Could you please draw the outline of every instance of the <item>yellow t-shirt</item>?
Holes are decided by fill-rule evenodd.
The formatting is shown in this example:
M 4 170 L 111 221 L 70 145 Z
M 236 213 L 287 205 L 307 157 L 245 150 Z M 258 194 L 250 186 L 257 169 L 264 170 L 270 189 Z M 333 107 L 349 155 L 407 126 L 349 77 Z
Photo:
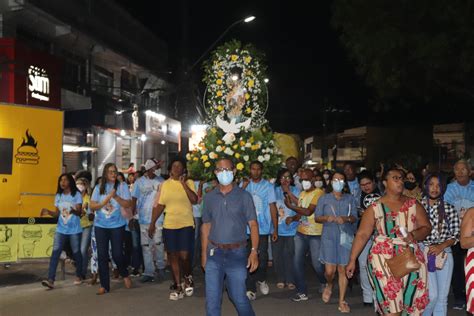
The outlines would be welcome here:
M 82 228 L 86 228 L 92 226 L 93 222 L 89 221 L 88 214 L 88 209 L 90 205 L 90 195 L 86 194 L 87 195 L 83 196 L 83 203 L 82 205 L 83 209 L 86 213 L 85 215 L 81 217 L 80 222 L 80 224 Z
M 316 236 L 320 236 L 322 233 L 322 229 L 323 225 L 315 222 L 314 217 L 314 211 L 313 214 L 308 217 L 306 216 L 302 216 L 297 231 L 302 234 L 307 235 Z M 301 192 L 299 197 L 298 206 L 305 208 L 309 207 L 310 204 L 317 205 L 318 199 L 324 194 L 323 190 L 319 189 L 314 190 L 309 192 L 303 191 Z
M 163 228 L 170 229 L 178 229 L 191 226 L 194 226 L 194 220 L 192 206 L 182 185 L 179 180 L 168 179 L 160 186 L 160 194 L 158 203 L 165 206 L 164 210 L 165 214 Z M 193 180 L 187 180 L 186 184 L 194 193 L 195 191 Z

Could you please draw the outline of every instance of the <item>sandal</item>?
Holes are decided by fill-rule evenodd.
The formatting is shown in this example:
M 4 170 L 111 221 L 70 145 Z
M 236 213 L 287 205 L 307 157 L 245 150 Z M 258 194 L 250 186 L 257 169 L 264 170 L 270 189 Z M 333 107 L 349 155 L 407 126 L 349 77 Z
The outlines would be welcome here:
M 285 285 L 283 282 L 280 282 L 276 284 L 277 288 L 282 289 L 286 286 Z
M 296 288 L 295 284 L 291 283 L 288 283 L 287 286 L 289 290 L 295 290 Z
M 130 289 L 132 286 L 132 282 L 130 278 L 131 277 L 127 277 L 123 278 L 124 283 L 125 287 L 125 288 Z
M 338 308 L 339 312 L 344 313 L 350 313 L 351 311 L 349 304 L 346 302 L 344 301 L 339 303 L 339 307 Z
M 109 292 L 104 288 L 102 287 L 101 286 L 96 294 L 99 295 L 103 295 Z
M 322 294 L 322 299 L 324 303 L 328 303 L 330 300 L 332 293 L 332 289 L 329 288 L 329 284 L 328 286 L 327 284 Z

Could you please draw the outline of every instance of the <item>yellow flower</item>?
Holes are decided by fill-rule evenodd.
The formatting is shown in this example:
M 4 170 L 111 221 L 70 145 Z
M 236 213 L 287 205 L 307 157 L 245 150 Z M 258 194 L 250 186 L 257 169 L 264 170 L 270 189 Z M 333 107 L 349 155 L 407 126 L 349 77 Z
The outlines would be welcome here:
M 223 94 L 221 90 L 220 90 L 218 91 L 217 91 L 216 95 L 219 97 L 221 97 Z
M 222 79 L 218 79 L 217 81 L 216 79 L 216 84 L 218 85 L 222 85 L 223 82 Z
M 249 138 L 249 142 L 251 143 L 255 141 L 254 140 L 253 136 Z
M 252 145 L 251 148 L 252 150 L 256 150 L 260 148 L 260 145 L 258 144 L 254 144 L 256 145 Z
M 206 161 L 208 162 L 205 162 L 204 166 L 207 168 L 209 168 L 211 166 L 210 162 Z
M 238 148 L 238 144 L 233 145 L 232 147 L 234 150 Z
M 246 93 L 245 94 L 245 98 L 247 101 L 250 97 L 250 94 Z
M 193 158 L 194 161 L 198 161 L 199 159 L 196 157 Z
M 217 141 L 218 144 L 222 144 L 223 142 L 220 140 Z
M 217 131 L 217 129 L 213 127 L 212 129 L 211 127 L 211 132 L 215 134 Z
M 202 155 L 201 158 L 203 162 L 207 161 L 208 159 L 208 155 Z
M 240 146 L 245 146 L 245 141 L 241 140 L 243 141 L 240 141 Z
M 221 79 L 224 75 L 224 71 L 218 71 L 217 73 L 218 77 L 221 77 Z
M 252 109 L 250 108 L 246 108 L 245 112 L 248 114 L 252 113 Z
M 236 169 L 240 171 L 244 169 L 244 164 L 240 162 L 236 165 Z
M 247 63 L 247 64 L 251 62 L 252 59 L 249 55 L 248 57 L 244 58 L 244 62 Z
M 235 155 L 235 158 L 239 159 L 237 158 L 240 158 L 240 154 L 239 153 L 235 153 L 234 157 Z
M 254 82 L 255 84 L 254 80 L 250 80 L 248 83 L 248 87 L 250 88 L 254 87 Z
M 238 56 L 234 54 L 235 55 L 231 55 L 231 59 L 232 61 L 236 61 L 238 58 Z
M 217 110 L 220 112 L 224 110 L 222 109 L 224 109 L 222 105 L 219 105 L 217 108 Z

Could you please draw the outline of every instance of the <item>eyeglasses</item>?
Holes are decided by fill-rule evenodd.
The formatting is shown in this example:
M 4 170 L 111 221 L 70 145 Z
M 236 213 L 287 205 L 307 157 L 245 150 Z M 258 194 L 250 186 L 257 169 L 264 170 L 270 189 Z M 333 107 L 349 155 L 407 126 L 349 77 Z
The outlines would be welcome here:
M 367 182 L 365 183 L 360 183 L 360 186 L 363 187 L 368 186 L 372 184 L 372 182 Z
M 217 173 L 225 171 L 233 171 L 233 169 L 231 168 L 216 168 L 215 170 Z

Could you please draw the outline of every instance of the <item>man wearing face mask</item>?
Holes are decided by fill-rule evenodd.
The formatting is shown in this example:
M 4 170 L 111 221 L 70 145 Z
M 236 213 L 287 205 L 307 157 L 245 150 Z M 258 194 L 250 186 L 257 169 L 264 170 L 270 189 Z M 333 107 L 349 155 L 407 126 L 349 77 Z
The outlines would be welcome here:
M 136 181 L 132 193 L 132 206 L 133 214 L 138 214 L 138 219 L 140 226 L 140 236 L 145 270 L 142 277 L 141 282 L 154 282 L 155 260 L 159 273 L 161 281 L 164 277 L 165 262 L 164 259 L 164 246 L 162 240 L 162 236 L 163 214 L 157 221 L 158 229 L 151 239 L 147 231 L 151 221 L 152 211 L 160 185 L 165 181 L 160 174 L 160 163 L 153 159 L 148 159 L 145 164 L 145 174 Z
M 295 253 L 294 260 L 296 293 L 292 300 L 297 302 L 308 300 L 307 291 L 307 287 L 305 277 L 305 261 L 306 253 L 310 252 L 312 265 L 316 272 L 320 285 L 320 292 L 326 285 L 326 280 L 324 276 L 324 266 L 319 260 L 321 241 L 322 225 L 314 221 L 314 212 L 319 199 L 324 193 L 322 189 L 316 189 L 313 184 L 313 171 L 309 169 L 305 169 L 302 174 L 301 179 L 303 190 L 300 194 L 297 205 L 293 204 L 289 197 L 286 198 L 285 203 L 286 206 L 298 214 L 286 219 L 287 226 L 294 221 L 299 221 L 299 225 L 294 239 Z
M 224 158 L 218 161 L 215 169 L 215 173 L 219 183 L 217 187 L 205 195 L 203 199 L 201 238 L 202 247 L 201 266 L 205 269 L 206 299 L 206 315 L 221 315 L 222 295 L 225 281 L 227 291 L 239 315 L 251 316 L 255 314 L 246 293 L 247 268 L 251 272 L 255 271 L 259 264 L 258 256 L 259 232 L 256 213 L 252 197 L 249 193 L 233 184 L 235 169 L 232 161 Z M 247 258 L 247 235 L 246 230 L 247 224 L 250 228 L 251 251 Z
M 247 281 L 247 295 L 250 300 L 256 300 L 257 283 L 261 292 L 264 296 L 269 294 L 269 287 L 266 281 L 267 275 L 268 247 L 268 238 L 271 233 L 272 242 L 276 242 L 278 238 L 278 219 L 274 186 L 268 181 L 262 178 L 263 168 L 263 164 L 258 161 L 253 161 L 250 165 L 250 181 L 246 180 L 242 183 L 242 188 L 251 194 L 255 205 L 259 227 L 260 242 L 259 243 L 259 267 L 254 274 L 249 274 Z

